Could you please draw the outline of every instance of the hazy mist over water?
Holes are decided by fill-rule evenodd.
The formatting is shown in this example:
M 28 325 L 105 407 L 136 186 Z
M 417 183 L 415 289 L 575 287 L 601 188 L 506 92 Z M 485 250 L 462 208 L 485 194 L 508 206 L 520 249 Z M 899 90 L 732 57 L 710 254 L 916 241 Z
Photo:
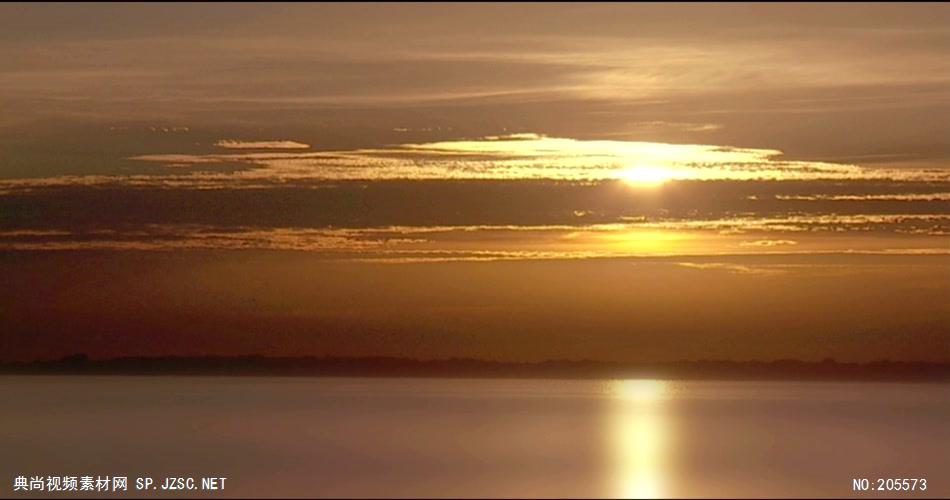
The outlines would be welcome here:
M 878 496 L 873 492 L 852 492 L 852 478 L 925 478 L 929 489 L 911 494 L 915 497 L 943 497 L 949 492 L 950 390 L 946 384 L 669 381 L 654 380 L 591 381 L 428 379 L 189 377 L 10 377 L 0 377 L 3 451 L 0 462 L 10 484 L 16 475 L 107 475 L 135 477 L 210 476 L 228 477 L 223 494 L 228 497 L 281 496 L 364 497 L 368 496 L 661 497 L 729 496 L 736 497 Z

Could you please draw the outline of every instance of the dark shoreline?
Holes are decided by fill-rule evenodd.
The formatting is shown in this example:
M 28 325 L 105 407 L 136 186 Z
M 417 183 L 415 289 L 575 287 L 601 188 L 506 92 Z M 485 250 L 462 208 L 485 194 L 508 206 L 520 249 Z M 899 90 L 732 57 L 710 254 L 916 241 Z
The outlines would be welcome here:
M 251 356 L 161 357 L 129 357 L 106 359 L 90 359 L 82 355 L 73 355 L 58 360 L 10 363 L 0 363 L 0 375 L 105 375 L 256 376 L 364 377 L 417 378 L 516 378 L 539 379 L 592 379 L 651 378 L 681 380 L 778 380 L 799 381 L 950 382 L 950 363 L 877 361 L 868 363 L 841 363 L 831 360 L 816 362 L 794 360 L 760 361 L 714 361 L 708 360 L 650 363 L 619 363 L 588 361 L 556 360 L 533 363 L 519 363 L 466 359 L 421 360 L 386 357 L 349 358 L 339 357 L 273 357 Z

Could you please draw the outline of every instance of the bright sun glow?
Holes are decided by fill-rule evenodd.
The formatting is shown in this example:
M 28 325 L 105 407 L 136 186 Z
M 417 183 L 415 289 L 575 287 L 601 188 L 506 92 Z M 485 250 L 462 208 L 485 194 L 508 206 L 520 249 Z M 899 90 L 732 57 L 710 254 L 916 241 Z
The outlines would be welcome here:
M 659 185 L 671 180 L 677 179 L 682 177 L 682 173 L 678 171 L 668 168 L 652 166 L 635 166 L 622 171 L 620 175 L 623 180 L 631 184 L 640 185 Z
M 614 489 L 610 495 L 619 498 L 656 498 L 664 495 L 664 449 L 666 445 L 666 432 L 662 412 L 663 401 L 666 396 L 667 389 L 663 381 L 655 380 L 625 380 L 615 382 L 616 405 L 614 412 L 615 423 L 612 427 L 611 442 L 614 453 Z

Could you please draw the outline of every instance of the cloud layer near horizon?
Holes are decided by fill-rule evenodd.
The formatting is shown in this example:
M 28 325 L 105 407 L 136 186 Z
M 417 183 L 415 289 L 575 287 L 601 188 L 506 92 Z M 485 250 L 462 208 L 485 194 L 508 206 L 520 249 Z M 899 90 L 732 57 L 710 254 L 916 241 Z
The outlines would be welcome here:
M 531 133 L 523 133 L 474 139 L 404 144 L 384 148 L 326 151 L 286 152 L 281 150 L 310 148 L 307 144 L 294 141 L 246 141 L 218 140 L 214 145 L 222 148 L 257 150 L 252 152 L 191 154 L 179 153 L 161 153 L 132 156 L 131 160 L 156 163 L 169 169 L 164 173 L 120 175 L 80 175 L 0 180 L 0 194 L 48 187 L 105 185 L 167 188 L 228 189 L 322 185 L 313 181 L 363 180 L 368 181 L 403 180 L 530 180 L 585 181 L 625 180 L 636 186 L 640 170 L 658 174 L 657 183 L 672 180 L 720 181 L 773 180 L 943 182 L 950 180 L 950 170 L 935 168 L 872 168 L 840 163 L 783 160 L 779 150 L 739 148 L 717 145 L 656 143 L 652 142 L 558 138 Z

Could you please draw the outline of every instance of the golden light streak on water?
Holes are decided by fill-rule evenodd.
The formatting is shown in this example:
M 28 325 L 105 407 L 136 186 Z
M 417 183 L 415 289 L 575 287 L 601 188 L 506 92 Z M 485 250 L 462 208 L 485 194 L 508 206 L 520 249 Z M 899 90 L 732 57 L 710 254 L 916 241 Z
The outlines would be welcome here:
M 610 496 L 621 498 L 655 498 L 664 496 L 665 489 L 664 476 L 668 435 L 662 407 L 667 394 L 666 382 L 657 380 L 623 380 L 613 382 L 613 392 L 615 399 L 610 430 L 610 440 L 612 471 L 612 487 Z

